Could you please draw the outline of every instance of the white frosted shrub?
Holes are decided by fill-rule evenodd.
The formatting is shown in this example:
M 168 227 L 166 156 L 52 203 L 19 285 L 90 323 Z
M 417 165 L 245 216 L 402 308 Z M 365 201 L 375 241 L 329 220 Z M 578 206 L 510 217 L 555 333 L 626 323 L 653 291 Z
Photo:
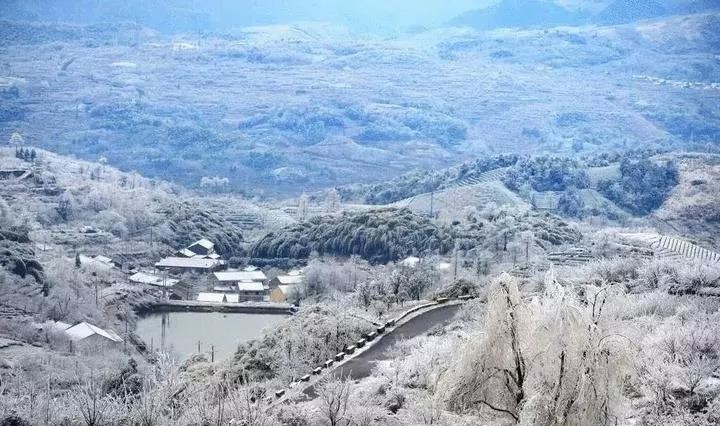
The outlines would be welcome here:
M 449 409 L 461 412 L 491 411 L 525 425 L 589 425 L 614 423 L 621 415 L 624 400 L 620 392 L 628 364 L 628 340 L 615 330 L 616 315 L 621 311 L 624 295 L 614 287 L 586 287 L 582 292 L 561 287 L 549 274 L 545 287 L 545 294 L 529 302 L 521 298 L 514 278 L 504 274 L 490 285 L 484 333 L 471 340 L 463 349 L 456 365 L 442 380 L 440 388 Z
M 642 343 L 642 350 L 638 362 L 638 376 L 646 395 L 650 397 L 652 402 L 652 413 L 657 416 L 679 416 L 685 412 L 692 414 L 707 410 L 716 393 L 708 385 L 715 380 L 711 378 L 720 367 L 720 337 L 717 333 L 716 328 L 720 317 L 720 313 L 693 312 L 689 310 L 683 314 L 669 318 L 659 324 L 651 324 L 646 337 Z

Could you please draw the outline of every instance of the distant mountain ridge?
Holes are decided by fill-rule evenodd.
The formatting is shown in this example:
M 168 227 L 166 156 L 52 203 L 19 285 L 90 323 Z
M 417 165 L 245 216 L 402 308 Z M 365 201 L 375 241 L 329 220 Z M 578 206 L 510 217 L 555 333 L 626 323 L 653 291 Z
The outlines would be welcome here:
M 448 26 L 466 26 L 481 30 L 488 30 L 500 28 L 514 28 L 549 27 L 561 25 L 579 25 L 593 23 L 608 25 L 631 23 L 639 20 L 656 18 L 664 16 L 688 14 L 720 9 L 720 0 L 673 0 L 669 1 L 651 0 L 614 0 L 598 13 L 592 14 L 582 9 L 574 10 L 567 9 L 549 0 L 503 0 L 498 3 L 486 8 L 467 11 L 449 21 Z
M 656 0 L 615 0 L 593 19 L 594 22 L 602 24 L 619 24 L 630 23 L 638 20 L 655 18 L 668 15 L 696 13 L 716 9 L 720 9 L 720 0 L 706 0 L 674 1 L 664 2 Z
M 468 26 L 482 30 L 486 30 L 504 27 L 525 27 L 567 25 L 576 25 L 587 19 L 582 12 L 573 12 L 549 1 L 539 0 L 504 0 L 499 3 L 484 9 L 473 10 L 463 13 L 450 21 L 448 25 L 457 25 Z
M 653 0 L 616 0 L 603 10 L 599 15 L 594 18 L 594 21 L 603 24 L 612 24 L 627 23 L 643 19 L 647 19 L 662 16 L 668 13 L 667 9 L 660 2 Z
M 439 25 L 461 12 L 478 6 L 478 0 L 456 0 L 449 2 L 442 0 L 423 0 L 419 8 L 415 0 L 365 0 L 361 2 L 350 2 L 342 0 L 129 0 L 1 0 L 0 18 L 5 20 L 81 24 L 133 22 L 166 33 L 226 31 L 230 29 L 261 25 L 277 25 L 311 21 L 338 24 L 359 32 L 403 31 L 413 26 L 430 26 Z M 486 4 L 488 0 L 480 0 L 480 4 Z

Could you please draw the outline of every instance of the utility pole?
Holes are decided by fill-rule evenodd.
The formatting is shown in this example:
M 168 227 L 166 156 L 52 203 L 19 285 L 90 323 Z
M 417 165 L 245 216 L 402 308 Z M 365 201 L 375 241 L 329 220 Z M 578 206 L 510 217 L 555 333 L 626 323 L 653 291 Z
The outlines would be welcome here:
M 127 308 L 126 306 L 125 313 L 125 330 L 124 349 L 127 354 L 127 342 L 129 338 L 129 332 L 128 317 L 129 313 Z
M 430 217 L 432 218 L 434 215 L 434 191 L 431 191 L 430 198 Z
M 530 244 L 529 240 L 526 239 L 526 245 L 525 249 L 526 259 L 526 265 L 530 264 L 529 263 L 529 244 Z
M 453 278 L 457 278 L 458 262 L 458 243 L 456 239 L 455 243 L 454 252 L 454 274 Z

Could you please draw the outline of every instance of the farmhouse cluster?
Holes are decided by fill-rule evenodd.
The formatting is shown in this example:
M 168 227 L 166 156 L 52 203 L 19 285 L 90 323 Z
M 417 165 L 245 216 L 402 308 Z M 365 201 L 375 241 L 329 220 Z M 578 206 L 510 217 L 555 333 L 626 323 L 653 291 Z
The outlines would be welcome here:
M 290 271 L 285 275 L 279 275 L 269 279 L 263 271 L 254 266 L 248 266 L 243 269 L 227 269 L 227 263 L 216 253 L 214 243 L 206 239 L 201 239 L 163 259 L 156 263 L 155 268 L 162 274 L 154 274 L 143 272 L 136 273 L 130 280 L 168 288 L 174 287 L 179 281 L 179 277 L 188 274 L 208 277 L 209 281 L 206 291 L 200 291 L 195 299 L 199 302 L 212 303 L 267 302 L 285 303 L 296 285 L 301 283 L 303 275 L 301 270 Z

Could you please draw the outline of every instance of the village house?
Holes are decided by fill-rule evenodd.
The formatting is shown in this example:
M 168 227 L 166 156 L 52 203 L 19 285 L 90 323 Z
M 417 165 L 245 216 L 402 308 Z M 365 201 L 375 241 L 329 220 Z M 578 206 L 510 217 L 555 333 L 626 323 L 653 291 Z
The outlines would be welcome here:
M 237 292 L 235 285 L 231 284 L 224 284 L 220 283 L 213 286 L 213 292 L 228 293 L 233 293 Z
M 223 264 L 219 259 L 202 258 L 168 257 L 156 263 L 155 266 L 158 270 L 166 271 L 177 274 L 188 273 L 209 273 L 215 271 Z
M 205 292 L 200 292 L 197 297 L 197 301 L 201 302 L 212 303 L 223 303 L 227 302 L 227 295 L 223 293 Z
M 165 288 L 172 288 L 177 284 L 179 280 L 171 278 L 164 276 L 142 272 L 137 272 L 129 277 L 129 281 L 136 284 L 145 284 Z
M 184 248 L 174 253 L 174 255 L 161 260 L 154 265 L 157 269 L 178 274 L 183 273 L 209 273 L 218 270 L 226 264 L 215 251 L 214 244 L 207 239 L 203 238 Z
M 207 239 L 200 239 L 187 247 L 178 251 L 175 255 L 182 257 L 198 257 L 219 258 L 215 251 L 214 244 Z
M 241 301 L 263 301 L 267 292 L 263 283 L 255 281 L 242 281 L 237 284 L 237 289 L 240 302 Z
M 108 271 L 113 269 L 114 265 L 111 259 L 105 256 L 100 255 L 94 256 L 88 256 L 80 254 L 78 257 L 80 261 L 81 266 L 85 267 L 89 267 L 97 271 Z
M 73 348 L 77 350 L 97 350 L 112 345 L 123 342 L 123 339 L 112 330 L 106 330 L 86 322 L 82 322 L 63 330 L 73 343 Z M 67 323 L 57 323 L 55 328 L 59 330 L 65 327 Z
M 420 262 L 420 258 L 419 258 L 415 256 L 409 256 L 400 262 L 401 265 L 406 267 L 415 268 Z
M 273 289 L 283 285 L 287 286 L 300 284 L 303 279 L 302 275 L 296 274 L 298 275 L 279 275 L 271 280 L 270 279 L 269 286 L 272 290 Z
M 272 289 L 269 296 L 269 301 L 276 303 L 286 303 L 290 294 L 293 290 L 298 287 L 295 285 L 279 285 Z
M 267 280 L 267 276 L 260 270 L 247 271 L 227 270 L 229 271 L 216 272 L 213 274 L 218 284 L 235 286 L 241 282 L 258 282 L 264 285 Z

